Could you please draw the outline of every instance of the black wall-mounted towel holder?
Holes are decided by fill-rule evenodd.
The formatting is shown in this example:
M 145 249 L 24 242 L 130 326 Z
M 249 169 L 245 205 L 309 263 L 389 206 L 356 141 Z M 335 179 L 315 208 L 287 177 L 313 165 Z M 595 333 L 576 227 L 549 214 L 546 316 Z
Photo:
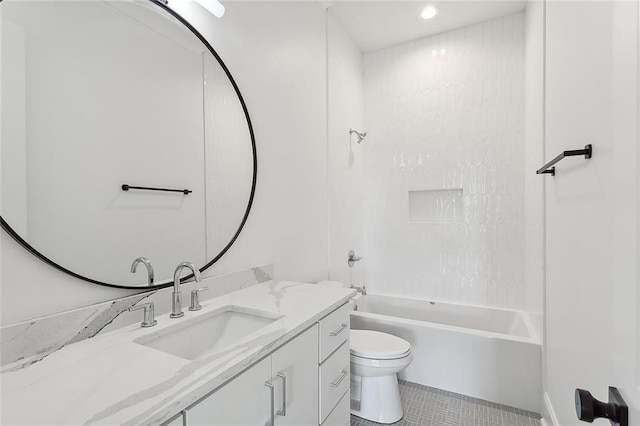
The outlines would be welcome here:
M 576 150 L 566 150 L 549 162 L 536 171 L 536 174 L 550 174 L 555 177 L 555 167 L 552 167 L 558 162 L 566 157 L 573 156 L 579 156 L 584 155 L 584 159 L 590 159 L 592 156 L 592 144 L 587 144 L 589 145 L 585 145 L 584 149 Z
M 152 187 L 132 186 L 127 184 L 123 184 L 120 188 L 124 191 L 129 191 L 130 189 L 145 190 L 155 191 L 174 192 L 178 192 L 182 193 L 186 195 L 191 193 L 194 192 L 188 189 L 176 189 L 158 188 Z

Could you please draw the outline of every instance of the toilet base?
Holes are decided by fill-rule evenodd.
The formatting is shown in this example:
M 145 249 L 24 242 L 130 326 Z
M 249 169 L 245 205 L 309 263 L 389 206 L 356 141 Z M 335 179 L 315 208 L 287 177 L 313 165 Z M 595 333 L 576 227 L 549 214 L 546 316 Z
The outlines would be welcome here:
M 352 396 L 352 401 L 351 414 L 362 418 L 380 423 L 388 424 L 396 422 L 403 417 L 403 412 L 396 374 L 376 377 L 365 377 L 357 376 L 352 373 L 352 393 L 354 390 L 357 394 Z

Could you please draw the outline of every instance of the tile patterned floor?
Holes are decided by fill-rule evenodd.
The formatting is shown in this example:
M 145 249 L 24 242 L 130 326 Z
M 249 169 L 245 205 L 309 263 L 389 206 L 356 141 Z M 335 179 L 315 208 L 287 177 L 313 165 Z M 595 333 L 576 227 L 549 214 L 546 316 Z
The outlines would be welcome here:
M 403 426 L 540 426 L 540 415 L 535 413 L 474 398 L 438 389 L 399 380 L 400 393 L 405 417 L 392 425 Z M 351 426 L 374 426 L 380 424 L 352 416 L 351 417 Z

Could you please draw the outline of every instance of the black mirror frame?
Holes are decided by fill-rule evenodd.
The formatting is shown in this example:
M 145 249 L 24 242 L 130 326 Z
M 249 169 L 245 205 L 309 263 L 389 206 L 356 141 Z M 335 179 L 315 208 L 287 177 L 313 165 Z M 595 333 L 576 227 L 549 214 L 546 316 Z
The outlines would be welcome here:
M 233 77 L 219 55 L 202 35 L 190 23 L 161 0 L 148 0 L 152 3 L 169 13 L 186 27 L 203 43 L 219 63 L 231 83 L 240 102 L 248 125 L 252 145 L 253 163 L 253 174 L 251 192 L 243 218 L 237 230 L 229 242 L 214 258 L 199 269 L 200 273 L 209 268 L 227 252 L 237 239 L 247 220 L 253 203 L 255 193 L 257 177 L 257 153 L 253 128 L 245 101 Z M 26 241 L 6 222 L 0 214 L 0 225 L 2 229 L 25 249 L 37 258 L 56 269 L 83 281 L 108 287 L 145 291 L 173 286 L 173 282 L 169 281 L 149 286 L 132 286 L 103 282 L 76 273 L 56 263 L 37 250 Z M 182 283 L 193 277 L 193 273 L 181 279 Z

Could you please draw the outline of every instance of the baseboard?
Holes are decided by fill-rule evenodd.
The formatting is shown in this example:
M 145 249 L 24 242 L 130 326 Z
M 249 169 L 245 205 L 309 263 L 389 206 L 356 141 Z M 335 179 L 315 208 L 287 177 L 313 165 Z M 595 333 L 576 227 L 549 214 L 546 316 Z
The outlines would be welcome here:
M 540 420 L 540 425 L 543 426 L 553 426 L 550 420 L 544 417 L 543 416 Z
M 548 394 L 547 392 L 544 392 L 544 409 L 543 416 L 541 419 L 541 425 L 544 426 L 560 426 L 560 425 L 556 416 Z

